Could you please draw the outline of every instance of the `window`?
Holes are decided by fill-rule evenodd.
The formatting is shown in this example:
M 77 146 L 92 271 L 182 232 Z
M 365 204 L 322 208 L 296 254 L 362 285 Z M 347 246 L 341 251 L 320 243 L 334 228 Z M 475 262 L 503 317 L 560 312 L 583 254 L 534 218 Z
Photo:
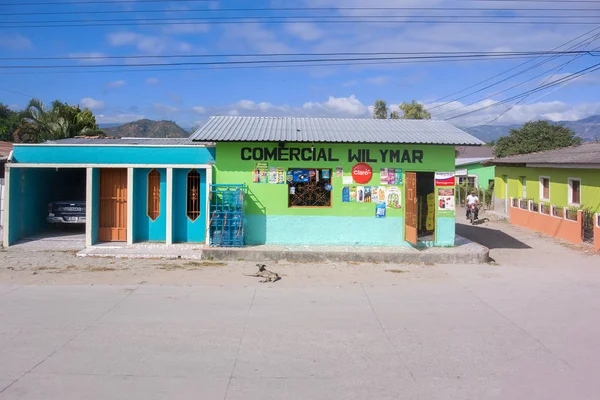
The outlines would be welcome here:
M 549 201 L 550 197 L 550 181 L 549 177 L 542 176 L 539 178 L 540 184 L 540 199 L 542 200 Z
M 459 177 L 459 185 L 466 185 L 469 187 L 476 187 L 476 177 L 474 176 L 463 176 Z
M 187 173 L 187 208 L 186 210 L 187 216 L 191 221 L 195 221 L 200 215 L 200 174 L 194 169 L 193 169 Z
M 147 214 L 150 219 L 154 221 L 159 217 L 160 213 L 160 172 L 154 169 L 148 173 L 148 183 L 147 206 Z
M 331 207 L 331 169 L 291 169 L 287 171 L 288 194 L 288 207 Z
M 568 195 L 569 205 L 574 206 L 581 206 L 581 179 L 577 178 L 568 178 Z

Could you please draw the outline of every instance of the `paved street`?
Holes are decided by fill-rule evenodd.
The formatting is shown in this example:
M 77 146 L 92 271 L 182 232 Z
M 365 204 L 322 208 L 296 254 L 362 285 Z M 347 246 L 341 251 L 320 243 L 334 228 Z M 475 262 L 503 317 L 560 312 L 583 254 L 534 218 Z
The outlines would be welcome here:
M 146 275 L 131 266 L 127 276 L 117 279 L 118 272 L 51 274 L 60 271 L 25 265 L 21 271 L 0 274 L 0 400 L 167 399 L 452 399 L 569 400 L 598 399 L 600 384 L 596 376 L 600 366 L 600 258 L 502 223 L 489 223 L 478 227 L 458 226 L 459 233 L 486 241 L 497 264 L 474 266 L 329 266 L 271 266 L 285 273 L 281 283 L 263 284 L 242 276 L 237 266 L 187 271 L 157 270 Z M 31 259 L 9 252 L 0 252 L 0 265 L 17 265 Z

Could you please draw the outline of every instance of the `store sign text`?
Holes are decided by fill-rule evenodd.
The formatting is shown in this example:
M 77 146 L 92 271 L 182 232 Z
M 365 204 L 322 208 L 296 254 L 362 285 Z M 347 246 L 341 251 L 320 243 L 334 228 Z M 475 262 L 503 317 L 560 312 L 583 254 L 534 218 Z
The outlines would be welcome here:
M 241 150 L 241 159 L 245 161 L 318 161 L 338 162 L 341 159 L 334 157 L 332 148 L 296 148 L 292 147 L 280 148 L 256 147 L 252 148 L 244 146 Z M 423 163 L 424 152 L 421 150 L 385 150 L 381 149 L 377 152 L 371 153 L 371 149 L 348 149 L 347 154 L 347 161 L 361 163 L 374 163 L 378 162 L 387 163 Z

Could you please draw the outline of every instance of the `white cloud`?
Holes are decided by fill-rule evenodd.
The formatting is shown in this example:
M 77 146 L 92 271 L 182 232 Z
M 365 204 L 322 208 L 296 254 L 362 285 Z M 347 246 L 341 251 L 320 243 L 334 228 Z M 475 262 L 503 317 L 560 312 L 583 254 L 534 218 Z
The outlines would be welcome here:
M 80 99 L 80 105 L 91 110 L 101 110 L 105 108 L 105 102 L 100 100 L 96 100 L 92 98 L 88 97 Z
M 390 78 L 387 76 L 377 76 L 375 77 L 374 77 L 367 79 L 367 82 L 374 85 L 382 85 L 388 83 Z
M 126 85 L 126 81 L 122 80 L 116 80 L 118 81 L 113 81 L 107 84 L 111 88 L 117 88 L 122 87 Z
M 85 52 L 83 53 L 69 53 L 68 56 L 83 64 L 88 63 L 101 63 L 107 61 L 102 57 L 106 57 L 106 54 L 99 52 Z
M 199 114 L 206 114 L 206 108 L 201 106 L 195 106 L 191 108 L 193 109 L 193 111 Z
M 292 23 L 285 26 L 286 31 L 293 36 L 305 41 L 314 41 L 321 38 L 323 36 L 324 32 L 315 25 L 316 24 L 305 22 L 299 22 L 297 23 Z
M 331 96 L 329 98 L 326 102 L 320 103 L 307 102 L 303 106 L 304 110 L 309 110 L 318 112 L 321 111 L 327 114 L 332 114 L 332 116 L 355 117 L 363 117 L 368 115 L 368 108 L 364 105 L 353 95 L 349 97 L 345 98 L 344 97 L 338 98 Z
M 179 112 L 179 109 L 176 107 L 160 103 L 154 103 L 153 106 L 154 111 L 160 114 L 161 115 L 168 115 L 173 114 Z
M 150 77 L 152 78 L 148 78 L 145 80 L 145 84 L 150 85 L 155 85 L 160 83 L 160 81 L 159 79 L 155 77 Z
M 118 113 L 113 115 L 97 114 L 96 119 L 97 123 L 101 124 L 124 123 L 138 120 L 146 118 L 144 115 L 134 114 L 124 114 Z
M 167 37 L 146 35 L 132 32 L 116 32 L 108 35 L 107 38 L 110 45 L 115 47 L 130 46 L 134 46 L 140 51 L 150 55 L 160 54 L 166 51 L 175 49 L 181 52 L 190 52 L 193 48 L 189 43 L 177 41 L 171 39 Z
M 22 35 L 18 33 L 14 34 L 10 33 L 7 34 L 3 33 L 0 36 L 0 48 L 11 50 L 20 50 L 29 49 L 33 47 L 32 43 L 29 39 Z

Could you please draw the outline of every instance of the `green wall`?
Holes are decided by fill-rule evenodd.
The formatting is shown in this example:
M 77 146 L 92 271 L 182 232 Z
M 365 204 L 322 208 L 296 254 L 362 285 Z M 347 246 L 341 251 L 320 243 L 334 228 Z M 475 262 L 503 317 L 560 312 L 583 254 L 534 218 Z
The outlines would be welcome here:
M 456 169 L 466 169 L 468 175 L 476 175 L 478 178 L 478 182 L 479 188 L 483 189 L 487 189 L 489 185 L 489 181 L 495 179 L 495 166 L 484 166 L 480 163 L 471 164 L 462 166 L 457 166 Z
M 589 169 L 537 168 L 525 167 L 512 167 L 496 166 L 495 179 L 495 194 L 496 198 L 505 199 L 505 190 L 503 178 L 504 174 L 508 176 L 508 197 L 521 198 L 523 186 L 520 178 L 525 176 L 527 197 L 532 199 L 536 202 L 540 201 L 540 188 L 539 180 L 540 176 L 549 176 L 550 180 L 550 197 L 549 202 L 557 206 L 563 207 L 568 206 L 568 178 L 581 178 L 581 198 L 582 206 L 590 208 L 596 212 L 600 212 L 600 174 L 599 170 Z
M 246 243 L 347 244 L 404 245 L 404 186 L 400 186 L 402 193 L 402 209 L 387 209 L 386 219 L 375 220 L 375 203 L 342 203 L 342 190 L 344 186 L 380 186 L 380 168 L 402 168 L 404 172 L 445 172 L 454 171 L 455 151 L 453 146 L 425 145 L 324 144 L 320 143 L 313 144 L 315 158 L 323 148 L 328 160 L 311 161 L 242 160 L 242 148 L 257 148 L 278 149 L 278 143 L 259 143 L 223 142 L 216 145 L 216 166 L 214 170 L 214 182 L 221 184 L 246 184 L 248 188 L 246 207 L 247 220 L 246 233 Z M 285 169 L 302 168 L 331 169 L 332 197 L 332 207 L 304 208 L 288 208 L 288 184 L 263 184 L 253 183 L 253 172 L 257 162 L 267 162 L 270 167 L 280 167 Z M 373 179 L 366 185 L 351 184 L 343 185 L 341 177 L 336 177 L 336 167 L 342 167 L 345 176 L 350 176 L 352 167 L 359 161 L 349 159 L 349 150 L 356 154 L 359 149 L 369 151 L 370 161 L 366 162 L 373 168 Z M 312 149 L 311 143 L 286 143 L 284 148 Z M 399 151 L 400 159 L 390 160 L 390 151 Z M 413 151 L 422 151 L 422 160 L 412 159 Z M 447 245 L 455 238 L 439 237 L 439 241 Z M 252 153 L 247 151 L 244 155 L 247 159 Z M 329 156 L 340 161 L 329 160 Z M 302 217 L 324 217 L 319 219 Z M 409 156 L 402 160 L 405 153 Z M 313 153 L 306 150 L 305 154 Z M 305 225 L 311 223 L 310 228 Z

